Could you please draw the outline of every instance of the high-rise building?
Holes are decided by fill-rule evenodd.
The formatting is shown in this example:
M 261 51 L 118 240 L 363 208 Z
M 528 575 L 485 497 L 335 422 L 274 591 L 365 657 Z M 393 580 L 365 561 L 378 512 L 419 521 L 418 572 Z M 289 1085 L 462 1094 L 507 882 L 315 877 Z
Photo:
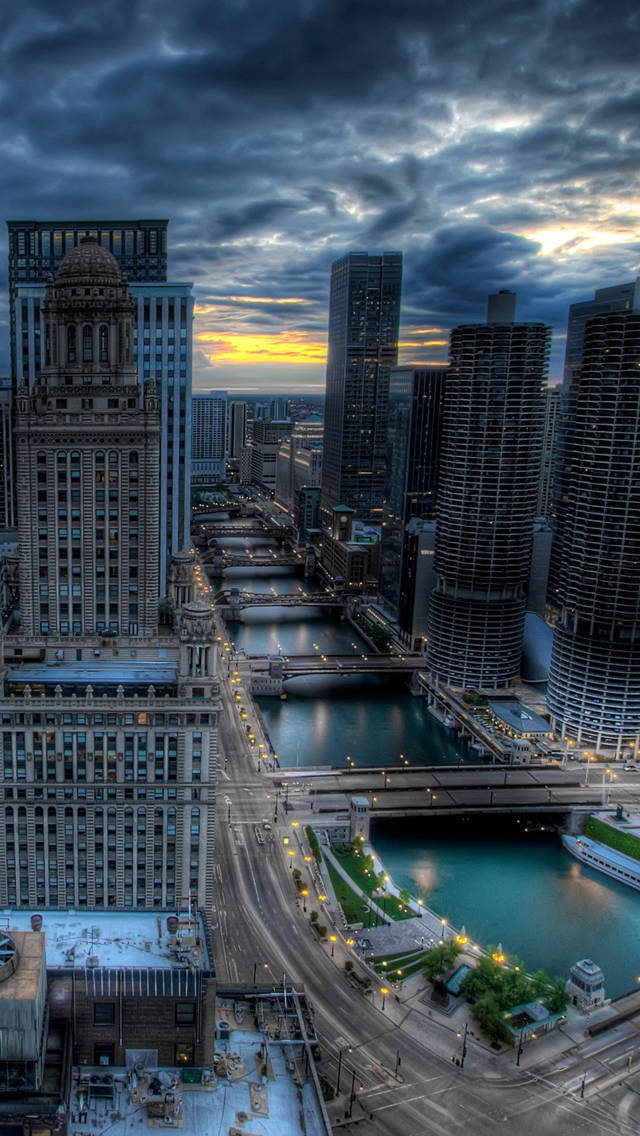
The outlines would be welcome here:
M 45 365 L 30 395 L 24 382 L 18 390 L 15 427 L 17 459 L 21 625 L 26 636 L 107 633 L 115 635 L 154 634 L 158 620 L 158 499 L 159 417 L 155 385 L 148 384 L 142 408 L 133 358 L 134 305 L 113 257 L 88 239 L 65 257 L 44 300 Z
M 354 509 L 357 517 L 364 519 L 380 518 L 385 486 L 386 462 L 386 439 L 389 375 L 397 360 L 402 271 L 402 255 L 393 251 L 377 255 L 354 252 L 333 263 L 331 278 L 323 453 L 323 472 L 321 507 L 323 523 L 330 527 L 334 508 L 340 504 Z
M 427 520 L 435 518 L 436 512 L 442 415 L 447 368 L 437 367 L 406 368 L 398 367 L 392 370 L 390 378 L 387 441 L 387 480 L 383 512 L 380 590 L 393 614 L 397 616 L 404 571 L 403 564 L 406 526 L 414 516 Z M 414 606 L 404 603 L 405 612 Z
M 551 386 L 546 388 L 545 397 L 545 414 L 544 419 L 540 477 L 537 508 L 537 516 L 549 518 L 552 507 L 552 487 L 554 471 L 557 459 L 557 444 L 560 421 L 561 391 L 560 386 Z
M 323 423 L 318 419 L 310 419 L 304 422 L 292 424 L 290 435 L 282 441 L 277 454 L 276 469 L 275 497 L 278 502 L 290 511 L 294 510 L 299 490 L 304 486 L 311 488 L 320 488 L 322 473 L 322 451 Z
M 461 326 L 452 331 L 442 433 L 435 556 L 436 586 L 430 598 L 428 662 L 434 676 L 452 685 L 496 687 L 508 685 L 519 674 L 526 598 L 529 576 L 538 488 L 546 374 L 550 344 L 550 329 L 540 324 L 513 323 L 509 322 Z
M 593 299 L 572 304 L 569 309 L 565 354 L 564 380 L 565 384 L 570 383 L 573 372 L 580 367 L 582 359 L 584 335 L 587 321 L 595 316 L 621 311 L 636 310 L 640 307 L 640 276 L 634 281 L 595 290 Z
M 12 412 L 13 394 L 11 380 L 7 378 L 0 378 L 0 533 L 15 528 L 15 510 L 14 461 L 12 437 L 13 433 L 13 416 Z
M 547 700 L 553 724 L 563 736 L 596 749 L 611 748 L 619 755 L 625 746 L 637 746 L 640 739 L 640 405 L 640 310 L 594 316 L 585 323 L 581 362 L 573 384 L 573 418 L 565 452 L 563 521 L 555 536 L 557 569 L 555 598 L 560 617 L 555 627 Z
M 218 694 L 213 609 L 190 552 L 178 553 L 169 566 L 169 622 L 159 626 L 158 535 L 160 440 L 159 395 L 152 375 L 140 391 L 133 359 L 135 304 L 114 256 L 89 238 L 65 255 L 42 303 L 44 365 L 31 390 L 23 379 L 15 400 L 20 580 L 19 619 L 0 640 L 0 708 L 4 759 L 0 779 L 0 907 L 171 908 L 187 895 L 204 906 L 210 906 L 215 800 Z
M 212 391 L 208 394 L 192 394 L 191 454 L 192 466 L 192 479 L 195 484 L 225 479 L 226 471 L 226 439 L 227 391 Z
M 227 436 L 226 449 L 228 458 L 237 461 L 245 442 L 247 414 L 247 403 L 239 400 L 230 400 L 227 409 Z
M 277 454 L 282 440 L 291 433 L 292 426 L 289 421 L 272 421 L 268 419 L 256 419 L 253 423 L 252 437 L 248 444 L 250 467 L 250 483 L 259 486 L 268 491 L 275 491 Z
M 24 379 L 31 390 L 44 365 L 45 355 L 43 310 L 46 280 L 57 269 L 63 257 L 86 237 L 95 240 L 113 255 L 127 277 L 136 308 L 133 335 L 133 361 L 142 382 L 154 378 L 160 402 L 160 544 L 158 565 L 160 594 L 166 595 L 168 557 L 190 543 L 190 452 L 192 348 L 193 303 L 192 284 L 167 282 L 167 220 L 58 222 L 9 221 L 9 287 L 12 378 L 15 390 Z

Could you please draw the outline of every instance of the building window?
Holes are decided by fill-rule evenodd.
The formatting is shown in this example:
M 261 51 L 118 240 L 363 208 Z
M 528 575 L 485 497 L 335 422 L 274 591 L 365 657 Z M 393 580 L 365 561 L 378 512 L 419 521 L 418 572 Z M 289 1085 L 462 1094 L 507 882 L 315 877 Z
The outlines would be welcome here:
M 114 1062 L 114 1047 L 113 1043 L 96 1043 L 94 1047 L 94 1065 L 99 1066 L 112 1065 Z
M 189 1026 L 194 1024 L 195 1020 L 195 1003 L 184 1003 L 178 1002 L 176 1005 L 175 1022 L 176 1026 Z
M 94 1025 L 101 1026 L 113 1025 L 115 1020 L 115 1002 L 96 1002 L 94 1005 L 94 1015 L 93 1017 Z
M 67 328 L 67 362 L 76 362 L 76 327 L 72 325 Z
M 85 325 L 83 328 L 83 362 L 89 362 L 93 361 L 93 331 L 91 325 Z
M 185 1044 L 181 1043 L 176 1045 L 175 1050 L 175 1060 L 174 1064 L 177 1066 L 182 1065 L 192 1065 L 194 1061 L 194 1046 L 191 1044 Z

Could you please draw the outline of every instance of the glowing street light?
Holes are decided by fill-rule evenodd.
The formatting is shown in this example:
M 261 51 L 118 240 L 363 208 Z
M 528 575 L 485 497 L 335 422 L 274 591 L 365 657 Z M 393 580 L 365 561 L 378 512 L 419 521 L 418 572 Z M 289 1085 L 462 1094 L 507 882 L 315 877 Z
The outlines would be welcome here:
M 385 1008 L 385 1004 L 386 996 L 389 992 L 388 987 L 380 987 L 380 991 L 382 995 L 382 1012 Z
M 334 956 L 335 948 L 335 944 L 337 941 L 337 937 L 336 935 L 332 935 L 330 936 L 331 948 L 331 958 L 335 957 Z

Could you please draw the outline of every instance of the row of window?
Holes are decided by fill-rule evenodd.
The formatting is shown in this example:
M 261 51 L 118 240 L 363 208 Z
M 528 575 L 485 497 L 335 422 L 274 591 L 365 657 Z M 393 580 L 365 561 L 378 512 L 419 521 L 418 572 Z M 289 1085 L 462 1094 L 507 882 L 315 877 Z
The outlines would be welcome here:
M 93 1023 L 97 1026 L 109 1026 L 115 1024 L 116 1016 L 116 1002 L 104 1001 L 94 1003 Z M 192 1002 L 176 1002 L 175 1007 L 175 1025 L 179 1027 L 192 1026 L 195 1022 L 196 1005 Z

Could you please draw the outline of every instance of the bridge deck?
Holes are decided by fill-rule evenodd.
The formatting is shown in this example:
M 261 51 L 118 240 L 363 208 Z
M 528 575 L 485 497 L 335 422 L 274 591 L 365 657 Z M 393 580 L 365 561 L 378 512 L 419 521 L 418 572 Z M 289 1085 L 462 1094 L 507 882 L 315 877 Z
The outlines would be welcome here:
M 453 767 L 433 766 L 383 769 L 374 767 L 341 772 L 334 769 L 280 770 L 276 782 L 286 797 L 289 808 L 307 805 L 313 812 L 320 813 L 347 809 L 350 797 L 361 795 L 369 797 L 372 817 L 399 817 L 411 815 L 498 812 L 523 812 L 562 813 L 577 809 L 603 808 L 612 786 L 593 783 L 584 785 L 584 770 L 553 766 L 511 767 L 486 765 Z M 636 806 L 640 800 L 640 780 L 615 783 L 615 801 Z

